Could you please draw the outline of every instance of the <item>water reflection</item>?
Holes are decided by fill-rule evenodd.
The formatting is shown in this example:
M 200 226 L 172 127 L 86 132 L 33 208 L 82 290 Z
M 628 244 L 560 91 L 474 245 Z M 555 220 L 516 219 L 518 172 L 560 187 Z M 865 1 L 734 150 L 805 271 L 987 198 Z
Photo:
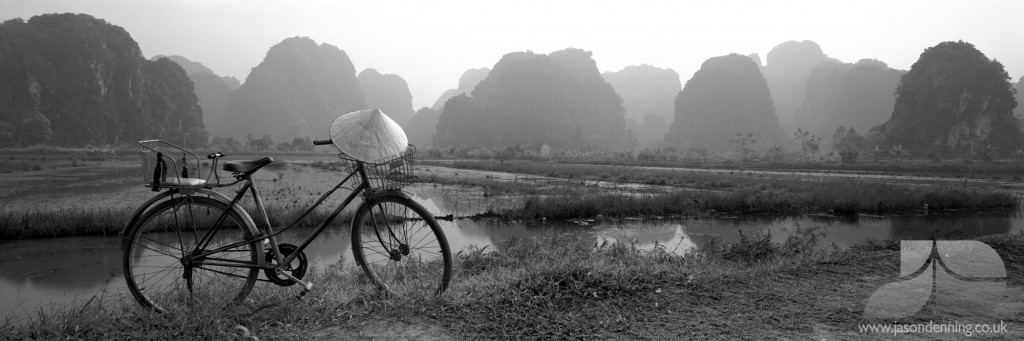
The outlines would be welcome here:
M 844 247 L 871 239 L 923 239 L 935 235 L 955 238 L 1024 231 L 1024 222 L 1013 213 L 916 216 L 836 218 L 830 217 L 763 218 L 721 218 L 672 221 L 640 221 L 610 224 L 578 224 L 567 222 L 528 224 L 464 219 L 440 222 L 454 252 L 486 247 L 491 251 L 500 246 L 502 241 L 566 233 L 581 236 L 589 243 L 630 243 L 641 249 L 650 250 L 657 247 L 680 255 L 705 246 L 714 238 L 727 242 L 738 242 L 741 233 L 750 236 L 770 234 L 773 241 L 782 242 L 792 236 L 817 236 L 821 247 Z M 121 255 L 117 237 L 82 237 L 4 242 L 0 246 L 0 298 L 0 311 L 5 315 L 24 316 L 51 305 L 59 306 L 76 301 L 80 303 L 106 288 L 108 293 L 126 292 L 122 278 Z M 328 228 L 305 251 L 313 269 L 324 270 L 336 265 L 345 268 L 353 265 L 350 234 L 346 225 Z M 298 228 L 281 235 L 281 241 L 298 245 L 312 230 L 308 228 Z M 430 196 L 420 196 L 416 199 L 436 215 L 447 210 Z
M 1013 223 L 1014 217 L 1001 214 L 976 214 L 974 215 L 962 215 L 942 216 L 936 215 L 895 217 L 890 220 L 892 231 L 889 238 L 896 239 L 914 239 L 927 238 L 933 235 L 940 238 L 954 238 L 962 236 L 972 236 L 1008 233 L 1014 228 Z
M 592 232 L 596 239 L 596 243 L 600 245 L 622 243 L 633 245 L 639 249 L 651 251 L 658 248 L 673 254 L 684 255 L 688 252 L 697 248 L 696 241 L 687 234 L 683 224 L 669 224 L 667 225 L 637 226 L 625 225 L 599 228 Z

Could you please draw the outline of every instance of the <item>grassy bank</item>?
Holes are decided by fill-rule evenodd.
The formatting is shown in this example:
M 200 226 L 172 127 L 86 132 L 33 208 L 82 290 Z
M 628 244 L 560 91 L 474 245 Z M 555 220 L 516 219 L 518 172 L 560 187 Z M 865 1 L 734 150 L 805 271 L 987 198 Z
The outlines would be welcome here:
M 125 207 L 121 208 L 94 208 L 90 209 L 74 208 L 64 208 L 44 210 L 0 210 L 0 239 L 48 238 L 89 235 L 116 235 L 121 232 L 134 212 L 135 208 Z M 271 224 L 276 227 L 282 227 L 293 221 L 301 215 L 302 209 L 268 206 L 267 211 Z M 303 218 L 299 226 L 314 226 L 324 220 L 331 213 L 323 209 L 318 209 Z M 347 225 L 354 213 L 349 210 L 342 213 L 332 221 L 332 225 Z M 245 207 L 255 221 L 259 221 L 254 207 Z
M 294 301 L 295 288 L 280 294 L 254 294 L 248 302 L 225 309 L 200 305 L 189 313 L 157 315 L 140 311 L 130 303 L 94 304 L 38 316 L 22 325 L 2 325 L 0 332 L 14 339 L 244 339 L 242 328 L 261 339 L 353 339 L 367 336 L 366 327 L 385 321 L 386 325 L 414 324 L 420 336 L 477 339 L 593 339 L 597 338 L 646 339 L 719 339 L 828 338 L 858 336 L 856 326 L 861 323 L 893 323 L 863 318 L 864 301 L 878 288 L 897 279 L 899 259 L 897 242 L 873 242 L 846 250 L 817 251 L 812 241 L 794 239 L 779 245 L 754 236 L 734 244 L 716 246 L 682 257 L 659 250 L 642 251 L 625 244 L 595 245 L 573 236 L 563 235 L 542 239 L 516 240 L 500 243 L 496 249 L 459 253 L 453 285 L 443 297 L 403 300 L 378 296 L 355 269 L 337 269 L 312 275 L 317 287 L 301 301 Z M 1024 280 L 1024 235 L 1002 235 L 981 238 L 998 252 L 1006 264 L 1010 289 L 1018 291 Z M 899 323 L 938 321 L 981 322 L 972 317 L 948 316 L 929 308 Z M 1019 311 L 991 318 L 1014 323 L 1024 321 Z M 1011 304 L 1021 304 L 1020 296 L 1007 296 Z
M 493 171 L 535 175 L 571 179 L 580 179 L 707 189 L 728 188 L 753 185 L 774 179 L 796 179 L 819 178 L 800 171 L 816 172 L 851 171 L 840 168 L 833 168 L 826 164 L 811 163 L 807 164 L 789 164 L 776 168 L 774 164 L 757 167 L 741 167 L 726 165 L 709 167 L 719 172 L 696 171 L 674 168 L 668 165 L 640 163 L 600 163 L 594 164 L 580 163 L 541 162 L 525 160 L 458 160 L 445 162 L 437 161 L 425 161 L 426 163 L 455 168 Z M 968 172 L 957 172 L 955 167 L 942 172 L 934 173 L 909 171 L 903 172 L 885 172 L 865 171 L 886 174 L 949 177 L 954 178 L 973 177 L 969 174 L 985 174 L 975 177 L 987 179 L 1020 180 L 1019 176 L 1024 173 L 1024 165 L 1010 164 L 1001 166 L 997 165 L 986 165 L 992 168 L 979 167 L 970 167 Z M 759 170 L 770 171 L 792 171 L 792 173 L 769 175 L 746 172 Z M 709 166 L 690 167 L 684 166 L 675 166 L 680 167 L 703 169 Z M 883 177 L 875 182 L 884 181 Z
M 881 215 L 913 213 L 918 214 L 946 210 L 1008 209 L 1017 207 L 1019 198 L 1007 192 L 947 186 L 926 186 L 877 183 L 840 179 L 820 181 L 793 179 L 742 179 L 734 181 L 724 178 L 710 186 L 714 190 L 686 190 L 667 187 L 633 188 L 626 190 L 583 184 L 579 181 L 510 181 L 486 178 L 434 177 L 427 180 L 436 183 L 482 189 L 484 198 L 520 203 L 508 209 L 496 209 L 482 215 L 515 220 L 643 217 L 658 216 L 771 215 L 828 214 L 845 215 L 864 213 Z M 25 211 L 0 211 L 0 239 L 40 238 L 81 235 L 111 235 L 119 233 L 133 212 L 133 208 L 109 208 L 79 209 L 66 209 Z M 280 227 L 290 223 L 302 212 L 302 208 L 292 205 L 285 207 L 268 206 L 268 213 L 274 226 Z M 324 219 L 329 212 L 321 209 L 306 217 L 301 225 L 312 226 Z M 333 224 L 346 224 L 352 215 L 349 210 L 334 220 Z M 246 210 L 255 215 L 252 207 Z
M 692 191 L 637 196 L 605 194 L 574 196 L 558 196 L 536 197 L 529 199 L 522 209 L 498 213 L 499 216 L 518 219 L 564 219 L 602 217 L 666 216 L 671 215 L 794 215 L 814 213 L 845 215 L 863 213 L 879 214 L 922 213 L 937 210 L 1005 209 L 1016 207 L 1018 199 L 1009 193 L 971 190 L 954 187 L 931 187 L 927 188 L 848 181 L 838 181 L 818 184 L 796 182 L 783 186 L 767 186 L 754 188 L 744 188 L 724 193 Z
M 733 170 L 771 170 L 796 171 L 868 172 L 882 174 L 901 175 L 956 177 L 965 177 L 981 179 L 1019 179 L 1024 172 L 1024 160 L 1004 160 L 989 162 L 970 160 L 907 160 L 903 161 L 887 160 L 880 161 L 862 160 L 856 163 L 847 163 L 824 161 L 790 160 L 782 161 L 757 161 L 739 162 L 735 160 L 712 159 L 702 160 L 691 159 L 677 160 L 648 160 L 604 159 L 589 159 L 555 160 L 546 163 L 570 165 L 581 165 L 635 167 L 637 166 L 667 168 L 707 168 Z M 500 161 L 482 160 L 435 160 L 439 163 L 487 163 Z M 541 161 L 535 160 L 503 160 L 502 163 L 536 163 Z
M 430 177 L 431 182 L 482 187 L 485 195 L 525 197 L 523 206 L 512 210 L 493 212 L 496 216 L 515 219 L 566 219 L 603 217 L 722 215 L 743 215 L 856 214 L 861 213 L 886 214 L 923 213 L 941 210 L 1007 209 L 1017 207 L 1020 198 L 1002 190 L 945 185 L 928 185 L 872 182 L 845 178 L 812 178 L 735 175 L 653 169 L 634 169 L 625 167 L 551 164 L 531 162 L 510 162 L 503 166 L 487 163 L 456 163 L 450 166 L 547 176 L 555 179 L 543 180 L 511 181 L 481 176 L 467 177 Z M 587 181 L 648 185 L 625 192 L 607 189 Z

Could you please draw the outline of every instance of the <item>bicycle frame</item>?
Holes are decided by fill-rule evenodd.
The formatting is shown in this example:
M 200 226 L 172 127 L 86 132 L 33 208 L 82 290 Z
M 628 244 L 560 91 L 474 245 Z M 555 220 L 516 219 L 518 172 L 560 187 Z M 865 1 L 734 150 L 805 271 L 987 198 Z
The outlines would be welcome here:
M 274 270 L 282 264 L 290 264 L 353 200 L 370 187 L 362 162 L 359 162 L 354 170 L 330 190 L 325 193 L 301 215 L 283 228 L 275 231 L 269 221 L 262 199 L 250 174 L 230 184 L 218 185 L 214 187 L 225 187 L 234 185 L 241 181 L 245 181 L 244 185 L 237 193 L 230 203 L 228 207 L 236 207 L 247 191 L 251 193 L 258 211 L 262 219 L 262 223 L 266 225 L 266 231 L 262 231 L 256 226 L 259 235 L 253 237 L 253 240 L 262 240 L 269 243 L 278 265 L 266 265 L 261 259 L 255 264 L 247 261 L 243 261 L 208 257 L 208 256 L 253 242 L 251 240 L 236 242 L 200 253 L 194 254 L 206 247 L 217 232 L 228 215 L 228 211 L 222 212 L 213 227 L 197 242 L 190 258 L 199 260 L 196 264 L 230 267 Z M 358 173 L 361 182 L 336 209 L 315 228 L 297 248 L 295 252 L 286 257 L 282 256 L 276 236 L 298 225 L 301 220 L 322 204 L 324 200 L 340 188 Z

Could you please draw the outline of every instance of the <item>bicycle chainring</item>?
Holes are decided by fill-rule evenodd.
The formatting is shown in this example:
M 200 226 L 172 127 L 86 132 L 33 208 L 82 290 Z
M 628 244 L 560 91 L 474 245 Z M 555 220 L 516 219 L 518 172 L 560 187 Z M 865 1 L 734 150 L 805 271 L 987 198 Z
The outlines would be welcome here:
M 300 251 L 298 255 L 292 262 L 293 265 L 298 262 L 297 266 L 293 266 L 289 269 L 283 269 L 295 278 L 302 279 L 306 273 L 308 264 L 306 255 Z M 275 270 L 265 268 L 264 273 L 269 281 L 280 286 L 290 286 L 296 284 L 296 282 L 288 278 L 278 275 Z M 297 250 L 297 246 L 285 243 L 277 246 L 284 257 L 287 257 Z M 273 249 L 266 250 L 266 263 L 275 265 L 276 259 Z

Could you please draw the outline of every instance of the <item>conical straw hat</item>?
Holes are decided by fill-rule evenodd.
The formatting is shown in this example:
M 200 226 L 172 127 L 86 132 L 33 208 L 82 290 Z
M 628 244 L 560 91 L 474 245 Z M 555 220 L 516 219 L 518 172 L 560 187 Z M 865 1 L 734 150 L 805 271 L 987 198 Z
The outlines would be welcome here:
M 332 123 L 330 129 L 330 135 L 336 147 L 346 154 L 359 161 L 372 162 L 399 155 L 406 150 L 408 143 L 407 135 L 401 127 L 394 121 L 378 109 L 367 109 L 339 115 Z

